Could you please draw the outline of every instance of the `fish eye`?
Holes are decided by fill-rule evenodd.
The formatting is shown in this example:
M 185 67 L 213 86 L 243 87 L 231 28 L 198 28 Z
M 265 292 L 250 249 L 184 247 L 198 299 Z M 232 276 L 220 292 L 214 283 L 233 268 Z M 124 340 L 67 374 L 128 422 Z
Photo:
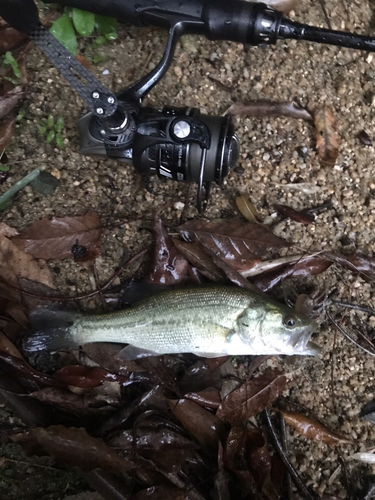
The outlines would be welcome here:
M 286 316 L 284 316 L 283 321 L 283 325 L 287 328 L 292 328 L 296 323 L 296 319 L 294 316 L 290 315 Z

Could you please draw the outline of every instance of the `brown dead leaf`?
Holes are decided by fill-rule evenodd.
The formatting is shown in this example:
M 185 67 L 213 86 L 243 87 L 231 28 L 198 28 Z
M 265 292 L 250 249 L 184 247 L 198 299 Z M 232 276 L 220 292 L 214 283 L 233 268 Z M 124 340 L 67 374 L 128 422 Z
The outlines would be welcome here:
M 251 101 L 246 103 L 241 101 L 234 102 L 228 110 L 228 113 L 235 116 L 250 117 L 262 118 L 265 117 L 276 117 L 283 116 L 296 119 L 301 119 L 312 122 L 313 118 L 310 112 L 306 109 L 302 107 L 297 103 L 293 101 L 276 102 L 268 100 L 260 100 L 258 101 Z
M 308 438 L 317 442 L 322 442 L 328 445 L 347 444 L 353 444 L 354 441 L 346 438 L 346 437 L 328 429 L 320 423 L 313 420 L 301 414 L 295 412 L 281 411 L 282 414 L 286 422 L 290 425 L 300 434 Z
M 179 400 L 169 400 L 169 404 L 174 415 L 182 424 L 189 433 L 194 436 L 204 449 L 217 449 L 219 440 L 224 436 L 225 429 L 222 421 L 210 412 L 191 400 L 187 399 L 181 399 Z
M 11 113 L 10 115 L 3 119 L 0 123 L 0 150 L 2 150 L 6 148 L 13 138 L 16 121 L 16 117 L 15 115 Z
M 198 241 L 204 245 L 208 250 L 231 265 L 235 270 L 240 271 L 244 269 L 249 269 L 249 261 L 256 263 L 259 258 L 263 258 L 268 254 L 271 249 L 277 249 L 289 246 L 289 243 L 285 239 L 277 237 L 264 225 L 249 221 L 245 222 L 241 220 L 236 219 L 216 221 L 211 221 L 204 219 L 196 219 L 187 222 L 178 228 L 184 239 L 188 241 Z
M 24 278 L 43 283 L 51 288 L 55 288 L 50 270 L 43 261 L 37 261 L 15 246 L 9 239 L 0 234 L 0 296 L 7 300 L 3 311 L 8 314 L 18 323 L 24 325 L 27 323 L 24 308 L 21 304 L 21 295 L 19 291 L 12 289 L 6 285 L 8 283 L 19 288 L 19 279 Z
M 266 293 L 281 283 L 286 279 L 292 277 L 313 276 L 317 275 L 327 270 L 332 264 L 332 260 L 325 258 L 325 254 L 319 255 L 309 255 L 303 256 L 296 261 L 288 263 L 268 272 L 265 272 L 256 276 L 251 282 L 260 290 Z
M 0 332 L 0 352 L 8 354 L 11 356 L 21 359 L 23 359 L 23 357 L 20 352 L 4 333 Z
M 289 218 L 297 222 L 307 225 L 311 224 L 315 220 L 315 216 L 306 212 L 306 210 L 298 211 L 286 205 L 279 204 L 275 204 L 274 207 L 281 216 L 285 218 Z
M 19 234 L 17 230 L 3 222 L 0 222 L 0 234 L 9 238 L 15 236 Z
M 165 227 L 160 217 L 156 214 L 153 219 L 152 231 L 153 235 L 153 243 L 148 273 L 147 272 L 144 281 L 155 284 L 170 285 L 181 283 L 186 279 L 189 263 L 180 253 L 169 236 Z
M 333 167 L 338 157 L 339 139 L 337 132 L 336 122 L 332 108 L 326 106 L 314 115 L 314 123 L 316 128 L 317 146 L 317 150 L 320 163 L 323 166 Z
M 45 262 L 41 261 L 36 261 L 32 256 L 28 255 L 20 249 L 10 240 L 4 236 L 0 235 L 0 276 L 10 283 L 16 284 L 16 278 L 25 278 L 32 281 L 36 281 L 44 284 L 51 288 L 55 288 L 51 273 Z
M 361 273 L 364 278 L 370 281 L 375 280 L 375 258 L 360 252 L 354 254 L 346 255 L 330 252 L 325 252 L 323 256 L 331 261 L 355 272 Z
M 101 439 L 92 437 L 87 432 L 84 428 L 68 428 L 61 425 L 56 425 L 46 428 L 38 427 L 26 432 L 13 435 L 12 440 L 21 445 L 26 453 L 36 451 L 52 457 L 60 464 L 70 467 L 76 466 L 85 471 L 90 471 L 97 468 L 117 473 L 125 473 L 135 465 L 133 463 L 120 457 L 117 453 L 105 444 Z
M 25 39 L 27 35 L 16 30 L 8 25 L 2 25 L 0 28 L 0 54 L 4 54 Z
M 0 97 L 0 119 L 2 119 L 8 115 L 18 103 L 22 99 L 25 97 L 25 92 L 23 86 L 17 86 L 8 92 L 4 95 Z
M 78 59 L 78 60 L 86 69 L 90 69 L 91 68 L 91 64 L 86 57 L 81 54 L 77 54 L 79 55 L 76 55 L 76 59 Z
M 72 257 L 72 248 L 76 243 L 87 248 L 92 259 L 99 255 L 101 242 L 102 226 L 98 215 L 95 211 L 90 211 L 81 216 L 72 217 L 45 219 L 37 221 L 29 227 L 23 230 L 19 235 L 12 238 L 13 243 L 19 248 L 36 258 L 40 259 L 62 259 Z
M 243 216 L 249 221 L 253 222 L 257 222 L 258 214 L 256 209 L 251 201 L 249 196 L 247 195 L 241 195 L 237 197 L 236 197 L 235 201 L 238 209 Z
M 224 398 L 217 411 L 216 416 L 227 421 L 233 426 L 240 425 L 244 425 L 248 419 L 257 414 L 274 401 L 284 390 L 286 382 L 286 378 L 284 374 L 277 370 L 268 370 L 262 376 L 249 380 L 233 391 Z
M 217 282 L 221 282 L 226 279 L 225 274 L 213 261 L 211 257 L 207 253 L 202 245 L 198 242 L 188 243 L 172 238 L 172 240 L 179 252 L 195 267 L 205 276 L 212 281 Z

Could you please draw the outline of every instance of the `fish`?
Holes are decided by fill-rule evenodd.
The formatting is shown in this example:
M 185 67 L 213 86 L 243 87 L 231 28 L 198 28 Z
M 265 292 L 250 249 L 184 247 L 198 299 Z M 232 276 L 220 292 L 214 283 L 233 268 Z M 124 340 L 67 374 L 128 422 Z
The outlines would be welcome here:
M 190 353 L 204 357 L 218 357 L 228 355 L 275 355 L 282 354 L 317 355 L 320 349 L 309 340 L 317 326 L 315 321 L 294 312 L 285 305 L 263 295 L 239 287 L 215 285 L 211 286 L 187 287 L 165 291 L 137 302 L 129 308 L 104 314 L 86 314 L 63 311 L 54 311 L 43 309 L 34 311 L 30 319 L 31 324 L 37 330 L 24 340 L 23 348 L 27 352 L 45 350 L 56 351 L 68 348 L 77 348 L 84 344 L 94 342 L 108 342 L 129 344 L 122 352 L 121 357 L 128 359 L 136 359 L 143 356 L 183 353 Z

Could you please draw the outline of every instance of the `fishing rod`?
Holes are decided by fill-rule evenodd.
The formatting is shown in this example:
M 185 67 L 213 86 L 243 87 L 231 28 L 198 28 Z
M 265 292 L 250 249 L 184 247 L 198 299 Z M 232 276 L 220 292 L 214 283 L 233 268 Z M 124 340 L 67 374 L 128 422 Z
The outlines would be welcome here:
M 160 110 L 142 106 L 143 99 L 165 74 L 171 64 L 177 42 L 182 35 L 190 34 L 203 35 L 210 40 L 227 40 L 255 46 L 276 43 L 278 39 L 306 40 L 360 50 L 375 52 L 375 38 L 352 33 L 314 27 L 289 20 L 280 12 L 265 4 L 233 0 L 53 0 L 53 3 L 85 10 L 138 26 L 150 25 L 168 29 L 168 37 L 162 58 L 152 71 L 116 95 L 104 86 L 40 23 L 37 8 L 33 0 L 0 0 L 0 14 L 12 27 L 27 34 L 44 53 L 86 103 L 90 111 L 77 121 L 82 154 L 97 155 L 131 162 L 145 181 L 153 174 L 178 181 L 198 183 L 197 205 L 199 212 L 203 211 L 207 203 L 211 183 L 220 184 L 239 158 L 239 142 L 229 115 L 222 117 L 202 114 L 198 109 L 189 107 L 181 108 L 167 106 Z

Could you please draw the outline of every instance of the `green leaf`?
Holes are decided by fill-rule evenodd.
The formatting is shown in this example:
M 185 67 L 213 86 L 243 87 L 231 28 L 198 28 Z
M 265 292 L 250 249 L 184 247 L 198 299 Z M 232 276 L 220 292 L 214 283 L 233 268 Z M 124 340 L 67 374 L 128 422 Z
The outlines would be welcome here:
M 40 126 L 42 127 L 39 127 L 39 133 L 41 134 L 45 134 L 47 130 L 48 129 L 44 126 Z
M 118 36 L 117 33 L 113 32 L 105 35 L 106 39 L 112 41 L 116 39 L 117 39 Z
M 64 146 L 64 139 L 61 133 L 57 133 L 56 136 L 56 143 L 59 148 L 63 148 Z
M 53 115 L 49 115 L 47 121 L 47 127 L 50 129 L 52 129 L 54 125 L 54 119 Z
M 93 46 L 95 47 L 99 46 L 103 44 L 107 43 L 107 38 L 106 40 L 105 36 L 100 36 L 94 41 Z
M 15 76 L 19 78 L 21 77 L 21 73 L 19 69 L 18 64 L 16 60 L 10 51 L 7 51 L 4 58 L 4 64 L 11 65 L 12 68 Z
M 95 25 L 100 35 L 106 35 L 112 33 L 117 33 L 117 22 L 115 18 L 96 15 L 95 16 Z
M 60 134 L 64 125 L 64 119 L 60 116 L 59 116 L 56 123 L 55 127 L 55 131 Z
M 74 8 L 73 9 L 72 14 L 74 26 L 80 35 L 85 36 L 89 36 L 92 32 L 94 28 L 95 24 L 95 16 L 93 13 Z
M 75 56 L 77 49 L 77 41 L 76 36 L 72 22 L 69 17 L 68 13 L 64 13 L 60 18 L 55 21 L 50 30 L 51 33 Z
M 10 168 L 8 167 L 10 166 L 5 165 L 0 163 L 0 171 L 3 172 L 8 172 Z
M 55 137 L 55 131 L 51 130 L 48 134 L 46 140 L 47 143 L 50 143 Z

